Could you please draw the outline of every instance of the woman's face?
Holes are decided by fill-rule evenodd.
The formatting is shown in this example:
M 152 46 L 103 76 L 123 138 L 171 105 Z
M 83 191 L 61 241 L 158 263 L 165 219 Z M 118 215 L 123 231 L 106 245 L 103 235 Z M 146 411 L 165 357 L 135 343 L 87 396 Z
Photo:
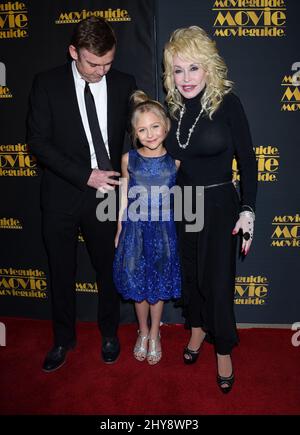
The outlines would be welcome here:
M 192 98 L 198 95 L 202 90 L 205 86 L 207 73 L 197 62 L 186 61 L 177 55 L 173 57 L 173 75 L 175 84 L 178 90 L 182 96 L 188 99 Z

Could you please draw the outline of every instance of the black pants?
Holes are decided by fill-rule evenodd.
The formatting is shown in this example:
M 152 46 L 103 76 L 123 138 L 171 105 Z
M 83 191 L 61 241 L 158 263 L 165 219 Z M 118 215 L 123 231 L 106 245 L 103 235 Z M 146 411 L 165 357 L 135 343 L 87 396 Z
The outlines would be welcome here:
M 184 227 L 185 223 L 180 224 L 179 238 L 183 272 L 183 296 L 185 307 L 185 313 L 188 323 L 193 327 L 202 327 L 206 332 L 206 340 L 214 344 L 217 353 L 224 355 L 231 353 L 232 349 L 238 342 L 233 305 L 234 297 L 236 261 L 236 250 L 237 236 L 231 234 L 238 218 L 239 202 L 237 194 L 233 185 L 229 184 L 205 190 L 204 195 L 204 228 L 198 233 L 185 232 Z
M 52 312 L 55 345 L 68 345 L 76 341 L 76 298 L 75 281 L 76 277 L 78 233 L 80 228 L 88 250 L 92 264 L 96 271 L 96 277 L 98 289 L 98 325 L 102 336 L 116 336 L 120 315 L 120 308 L 119 297 L 114 285 L 112 275 L 112 267 L 114 255 L 114 239 L 116 232 L 116 222 L 99 222 L 96 217 L 96 208 L 99 202 L 96 198 L 96 190 L 88 189 L 82 202 L 76 213 L 72 215 L 43 211 L 43 233 L 48 256 L 51 282 Z

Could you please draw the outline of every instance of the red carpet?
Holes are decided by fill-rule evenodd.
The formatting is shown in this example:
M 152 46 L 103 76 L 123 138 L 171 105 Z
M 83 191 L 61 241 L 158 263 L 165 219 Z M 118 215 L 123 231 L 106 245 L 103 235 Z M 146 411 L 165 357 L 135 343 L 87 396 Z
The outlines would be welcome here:
M 99 360 L 100 340 L 95 323 L 78 323 L 78 341 L 77 348 L 68 354 L 67 363 L 56 372 L 47 375 L 41 371 L 41 365 L 51 342 L 51 325 L 49 321 L 5 318 L 1 320 L 6 325 L 7 339 L 6 347 L 0 347 L 0 414 L 81 414 L 113 415 L 117 414 L 174 415 L 233 414 L 262 414 L 266 415 L 285 414 L 300 414 L 300 347 L 293 347 L 291 343 L 292 331 L 273 329 L 243 329 L 239 331 L 241 342 L 234 352 L 234 362 L 236 382 L 231 393 L 226 396 L 219 392 L 215 380 L 215 360 L 212 346 L 206 343 L 197 364 L 193 366 L 185 366 L 182 361 L 182 349 L 188 337 L 188 332 L 180 325 L 165 325 L 161 328 L 163 351 L 163 359 L 159 365 L 151 367 L 145 362 L 140 364 L 132 357 L 132 349 L 136 334 L 136 325 L 121 325 L 119 334 L 122 348 L 121 357 L 116 364 L 108 366 Z

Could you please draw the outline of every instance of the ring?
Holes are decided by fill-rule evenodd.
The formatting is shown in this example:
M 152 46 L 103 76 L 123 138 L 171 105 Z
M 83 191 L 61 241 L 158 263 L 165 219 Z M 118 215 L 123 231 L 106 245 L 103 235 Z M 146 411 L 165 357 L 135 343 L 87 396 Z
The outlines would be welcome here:
M 246 241 L 250 239 L 250 233 L 249 232 L 245 232 L 244 234 L 243 232 L 243 237 Z

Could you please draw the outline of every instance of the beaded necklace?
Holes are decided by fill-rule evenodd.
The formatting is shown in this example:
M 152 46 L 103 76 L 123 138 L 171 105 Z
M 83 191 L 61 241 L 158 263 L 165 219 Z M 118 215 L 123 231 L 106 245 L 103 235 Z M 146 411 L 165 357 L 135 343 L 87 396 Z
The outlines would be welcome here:
M 192 126 L 189 130 L 187 141 L 185 143 L 181 143 L 180 140 L 180 129 L 183 115 L 185 112 L 185 104 L 180 111 L 180 116 L 176 132 L 176 136 L 179 147 L 183 149 L 186 149 L 189 144 L 191 136 L 194 130 L 196 125 L 200 118 L 203 112 L 203 107 L 201 110 L 199 114 L 195 120 L 194 124 Z

